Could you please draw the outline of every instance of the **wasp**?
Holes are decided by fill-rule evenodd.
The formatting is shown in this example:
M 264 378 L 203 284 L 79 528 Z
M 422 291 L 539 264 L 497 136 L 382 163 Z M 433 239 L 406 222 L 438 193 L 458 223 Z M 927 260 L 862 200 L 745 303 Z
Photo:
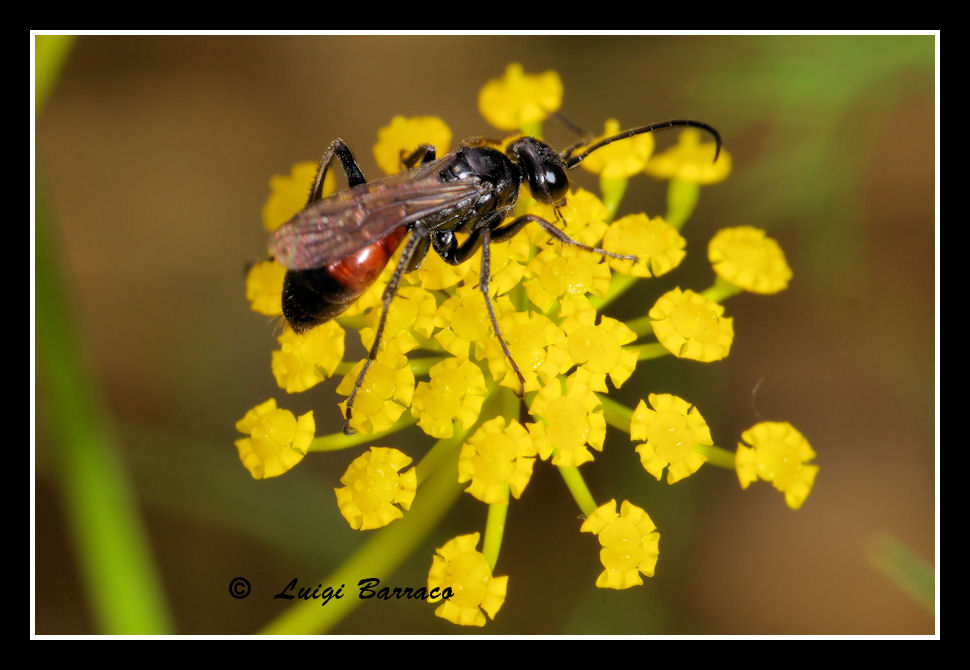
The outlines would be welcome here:
M 334 140 L 322 156 L 306 207 L 271 234 L 268 253 L 287 269 L 282 292 L 282 311 L 287 322 L 297 333 L 306 331 L 339 315 L 359 298 L 379 276 L 405 237 L 404 249 L 382 296 L 382 311 L 372 347 L 347 401 L 344 430 L 349 435 L 354 399 L 379 348 L 389 308 L 403 275 L 418 268 L 431 248 L 448 264 L 460 265 L 482 248 L 479 284 L 495 334 L 519 383 L 518 395 L 523 398 L 525 381 L 502 336 L 489 295 L 491 243 L 508 239 L 532 222 L 560 242 L 604 256 L 635 261 L 638 257 L 618 254 L 576 242 L 553 224 L 530 213 L 506 222 L 517 201 L 521 186 L 526 183 L 533 199 L 557 208 L 564 204 L 569 185 L 567 173 L 593 152 L 613 142 L 634 136 L 674 127 L 697 127 L 710 133 L 716 141 L 715 161 L 721 149 L 721 136 L 712 126 L 693 120 L 671 120 L 627 130 L 591 144 L 581 140 L 560 153 L 537 138 L 526 136 L 513 140 L 503 152 L 480 140 L 465 141 L 457 150 L 437 159 L 435 146 L 424 145 L 408 156 L 402 156 L 405 172 L 367 182 L 349 147 L 340 139 Z M 323 199 L 323 181 L 335 155 L 340 161 L 349 187 Z M 461 242 L 456 234 L 468 235 Z

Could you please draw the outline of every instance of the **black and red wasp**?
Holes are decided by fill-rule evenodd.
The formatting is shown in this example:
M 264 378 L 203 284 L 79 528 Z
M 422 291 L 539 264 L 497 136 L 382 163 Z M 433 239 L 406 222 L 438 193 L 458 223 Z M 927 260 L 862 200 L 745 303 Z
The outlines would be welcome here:
M 379 348 L 388 310 L 404 273 L 418 269 L 431 247 L 447 264 L 460 265 L 482 247 L 479 287 L 484 295 L 492 327 L 519 382 L 518 396 L 524 396 L 524 379 L 502 336 L 489 295 L 491 242 L 508 239 L 529 223 L 535 223 L 560 242 L 605 256 L 635 261 L 638 257 L 618 254 L 574 241 L 553 224 L 537 216 L 527 214 L 505 222 L 517 202 L 520 185 L 527 183 L 533 199 L 557 207 L 564 203 L 569 184 L 567 174 L 593 152 L 615 141 L 673 127 L 697 127 L 710 133 L 716 141 L 715 161 L 722 145 L 719 133 L 707 124 L 689 120 L 672 120 L 627 130 L 594 143 L 578 142 L 560 153 L 536 138 L 524 136 L 509 143 L 504 153 L 481 142 L 468 142 L 438 160 L 434 146 L 425 145 L 403 159 L 406 171 L 367 183 L 347 144 L 336 138 L 322 156 L 306 207 L 271 234 L 268 253 L 287 269 L 282 294 L 283 316 L 295 331 L 304 332 L 337 316 L 357 300 L 379 276 L 400 244 L 410 231 L 399 261 L 382 296 L 383 308 L 372 347 L 347 401 L 344 431 L 349 434 L 354 399 Z M 324 178 L 335 154 L 340 161 L 350 187 L 324 199 L 322 193 Z M 468 235 L 461 243 L 456 233 Z

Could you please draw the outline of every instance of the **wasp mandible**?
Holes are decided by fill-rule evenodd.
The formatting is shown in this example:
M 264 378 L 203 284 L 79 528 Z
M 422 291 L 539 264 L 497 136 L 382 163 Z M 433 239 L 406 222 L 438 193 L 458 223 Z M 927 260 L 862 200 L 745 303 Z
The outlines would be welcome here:
M 593 152 L 613 142 L 637 135 L 675 127 L 697 127 L 710 133 L 716 141 L 715 161 L 722 145 L 719 133 L 706 123 L 689 120 L 670 120 L 628 130 L 592 143 L 578 142 L 560 153 L 535 137 L 524 136 L 509 143 L 504 153 L 483 143 L 468 142 L 438 160 L 435 147 L 426 144 L 402 160 L 407 170 L 368 183 L 345 142 L 336 138 L 322 156 L 306 207 L 272 233 L 267 250 L 286 270 L 282 295 L 283 316 L 295 331 L 304 332 L 337 316 L 357 300 L 379 276 L 406 235 L 408 239 L 382 297 L 382 311 L 372 347 L 347 401 L 344 432 L 349 434 L 354 399 L 379 348 L 389 308 L 404 273 L 418 269 L 431 247 L 448 264 L 460 265 L 482 247 L 479 287 L 483 294 L 495 335 L 519 382 L 518 396 L 523 398 L 525 381 L 502 336 L 489 295 L 491 242 L 509 239 L 527 224 L 533 222 L 562 243 L 605 256 L 635 261 L 638 257 L 618 254 L 575 241 L 551 223 L 530 213 L 505 222 L 517 202 L 520 186 L 526 182 L 533 198 L 542 203 L 558 207 L 564 203 L 569 184 L 567 174 Z M 350 188 L 323 199 L 323 181 L 335 154 L 343 167 Z M 468 234 L 460 244 L 456 233 Z

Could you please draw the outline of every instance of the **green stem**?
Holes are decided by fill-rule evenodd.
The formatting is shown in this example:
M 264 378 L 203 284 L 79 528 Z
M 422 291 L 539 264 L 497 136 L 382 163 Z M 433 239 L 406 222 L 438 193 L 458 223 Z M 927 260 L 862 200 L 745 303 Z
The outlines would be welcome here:
M 336 451 L 357 446 L 363 444 L 377 441 L 386 436 L 403 430 L 417 421 L 409 412 L 405 412 L 395 424 L 386 430 L 371 434 L 366 434 L 358 432 L 348 436 L 341 432 L 315 437 L 308 448 L 308 452 L 323 452 Z
M 541 139 L 542 135 L 542 121 L 536 121 L 528 123 L 523 123 L 520 128 L 521 131 L 524 135 Z
M 710 300 L 719 303 L 732 296 L 742 293 L 743 289 L 726 281 L 719 276 L 717 276 L 713 285 L 700 293 Z
M 62 35 L 35 35 L 35 115 L 39 114 L 44 106 L 58 79 L 62 67 L 69 53 L 75 37 Z
M 356 362 L 350 361 L 341 361 L 334 370 L 333 377 L 344 376 L 351 372 L 351 371 L 356 364 Z
M 600 176 L 600 189 L 603 203 L 607 208 L 609 214 L 607 219 L 607 223 L 614 219 L 618 210 L 625 192 L 628 182 L 628 178 L 624 177 L 620 178 L 608 178 Z
M 483 553 L 490 566 L 494 570 L 497 563 L 504 533 L 509 503 L 490 503 L 487 517 L 483 549 Z M 507 422 L 513 420 L 518 420 L 522 402 L 511 389 L 495 386 L 490 391 L 490 395 L 495 392 L 496 398 L 492 403 L 486 402 L 495 406 L 498 413 L 506 418 Z M 508 501 L 508 487 L 506 485 L 507 497 Z M 490 419 L 495 415 L 489 415 Z
M 648 360 L 665 356 L 670 355 L 670 351 L 665 348 L 661 343 L 646 343 L 641 345 L 637 345 L 632 348 L 638 352 L 638 361 Z
M 448 464 L 453 456 L 459 451 L 467 432 L 456 428 L 455 432 L 451 437 L 438 440 L 417 464 L 417 482 L 419 487 Z M 457 465 L 453 473 L 457 482 Z
M 602 298 L 595 296 L 590 296 L 589 301 L 596 308 L 598 312 L 620 297 L 636 283 L 639 278 L 634 276 L 621 274 L 614 272 L 612 278 L 610 288 L 606 296 Z
M 493 571 L 496 567 L 503 537 L 509 504 L 505 503 L 493 503 L 489 505 L 483 548 L 483 553 Z
M 634 411 L 603 394 L 597 394 L 597 398 L 600 400 L 604 410 L 604 418 L 607 424 L 628 434 Z
M 869 563 L 929 612 L 934 612 L 935 594 L 935 580 L 933 566 L 929 564 L 898 539 L 887 533 L 876 533 L 866 541 L 866 551 Z
M 652 320 L 649 315 L 645 315 L 625 322 L 625 325 L 635 332 L 638 337 L 653 336 Z
M 694 446 L 694 451 L 707 457 L 708 463 L 714 466 L 734 471 L 736 469 L 735 462 L 735 453 L 726 449 L 716 446 L 698 444 Z
M 560 473 L 568 489 L 584 515 L 588 517 L 594 512 L 597 506 L 593 497 L 577 467 L 558 467 Z
M 109 411 L 103 403 L 73 323 L 70 306 L 52 237 L 52 218 L 37 169 L 35 264 L 36 358 L 39 376 L 37 402 L 50 433 L 50 446 L 57 473 L 67 521 L 73 536 L 80 570 L 99 631 L 108 634 L 167 634 L 173 630 L 134 492 L 112 431 Z M 71 562 L 65 557 L 65 570 Z
M 667 197 L 667 212 L 664 219 L 676 229 L 680 230 L 691 215 L 696 207 L 699 197 L 700 188 L 698 184 L 684 181 L 674 178 L 669 181 Z
M 409 365 L 413 374 L 417 377 L 426 376 L 429 372 L 431 367 L 445 359 L 441 356 L 430 356 L 421 358 L 409 359 Z

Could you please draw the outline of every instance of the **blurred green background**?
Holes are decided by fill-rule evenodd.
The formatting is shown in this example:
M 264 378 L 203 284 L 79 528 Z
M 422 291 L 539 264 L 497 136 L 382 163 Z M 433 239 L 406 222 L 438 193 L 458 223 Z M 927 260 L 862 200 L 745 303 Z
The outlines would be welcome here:
M 51 212 L 53 242 L 68 302 L 54 311 L 54 324 L 72 323 L 94 386 L 66 401 L 83 419 L 103 403 L 105 433 L 113 438 L 154 563 L 171 633 L 220 634 L 254 633 L 287 607 L 270 597 L 294 577 L 316 585 L 363 540 L 339 516 L 331 489 L 359 449 L 311 456 L 278 480 L 253 481 L 236 458 L 234 424 L 250 407 L 272 396 L 292 410 L 314 409 L 320 434 L 339 429 L 334 380 L 296 398 L 278 391 L 269 369 L 275 324 L 247 309 L 242 267 L 266 253 L 260 215 L 270 177 L 300 160 L 316 160 L 335 136 L 350 144 L 367 176 L 378 175 L 371 149 L 378 129 L 396 115 L 440 115 L 457 137 L 499 135 L 477 115 L 478 88 L 516 61 L 532 73 L 555 68 L 565 82 L 564 115 L 596 133 L 609 116 L 628 127 L 671 118 L 694 118 L 718 127 L 735 162 L 729 180 L 702 190 L 699 207 L 685 229 L 689 254 L 682 268 L 627 295 L 611 313 L 637 316 L 674 284 L 700 290 L 712 282 L 705 244 L 719 227 L 747 224 L 765 228 L 781 242 L 795 273 L 789 291 L 772 297 L 742 295 L 726 302 L 737 336 L 729 359 L 710 366 L 675 360 L 645 363 L 615 397 L 632 406 L 649 392 L 676 392 L 700 406 L 718 444 L 732 449 L 742 431 L 760 420 L 789 420 L 811 441 L 822 469 L 804 508 L 793 512 L 765 482 L 742 492 L 733 473 L 708 467 L 672 488 L 647 476 L 624 436 L 611 431 L 603 454 L 582 470 L 596 499 L 627 498 L 648 510 L 662 534 L 657 574 L 642 587 L 620 592 L 595 589 L 599 545 L 579 530 L 578 510 L 553 468 L 541 465 L 522 499 L 512 504 L 497 573 L 510 575 L 510 594 L 496 621 L 480 632 L 495 634 L 928 634 L 935 630 L 933 612 L 879 567 L 935 562 L 934 401 L 934 40 L 932 36 L 642 37 L 412 37 L 92 36 L 77 38 L 36 126 L 38 213 Z M 76 431 L 58 407 L 58 345 L 37 339 L 35 543 L 35 631 L 59 634 L 108 632 L 86 588 L 70 521 L 75 460 L 57 445 Z M 422 603 L 367 601 L 333 633 L 478 633 L 440 620 Z M 434 548 L 455 535 L 484 528 L 485 506 L 464 495 L 442 524 L 386 584 L 422 585 Z M 663 213 L 666 187 L 645 177 L 631 181 L 622 210 Z M 419 458 L 433 441 L 416 430 L 384 441 Z M 246 576 L 255 590 L 245 601 L 229 597 L 229 580 Z M 573 135 L 549 122 L 545 137 L 557 147 L 572 143 Z M 136 601 L 145 596 L 130 590 L 112 597 Z M 660 149 L 675 140 L 658 134 Z

